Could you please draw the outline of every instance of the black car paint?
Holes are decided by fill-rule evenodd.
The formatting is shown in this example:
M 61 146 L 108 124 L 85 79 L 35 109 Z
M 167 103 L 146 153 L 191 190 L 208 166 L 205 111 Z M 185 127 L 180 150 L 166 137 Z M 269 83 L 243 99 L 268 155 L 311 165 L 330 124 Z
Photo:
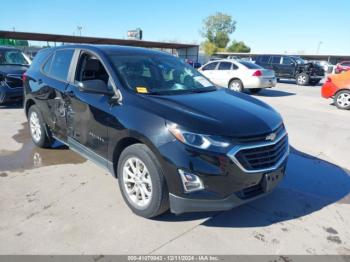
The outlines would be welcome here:
M 291 79 L 295 79 L 299 74 L 304 73 L 309 75 L 310 79 L 321 79 L 324 75 L 324 71 L 322 67 L 313 63 L 297 64 L 296 57 L 290 56 L 280 56 L 266 55 L 261 56 L 257 56 L 255 63 L 267 69 L 271 69 L 275 71 L 276 77 L 281 78 Z M 294 62 L 288 65 L 280 63 L 272 63 L 273 57 L 285 57 L 290 59 Z M 267 62 L 262 61 L 264 56 L 269 58 Z
M 0 104 L 9 102 L 16 101 L 23 99 L 23 92 L 22 75 L 28 68 L 28 66 L 20 65 L 4 65 L 0 64 Z M 6 51 L 11 50 L 19 50 L 14 48 L 0 47 L 0 50 Z
M 75 150 L 106 168 L 117 177 L 115 172 L 118 158 L 125 146 L 138 142 L 148 145 L 162 166 L 171 198 L 171 211 L 178 213 L 190 211 L 193 203 L 186 207 L 182 203 L 180 209 L 175 198 L 196 200 L 202 203 L 200 210 L 214 210 L 205 206 L 205 201 L 210 200 L 219 201 L 214 209 L 219 210 L 243 203 L 254 198 L 239 201 L 239 203 L 226 203 L 232 200 L 232 196 L 247 188 L 257 185 L 263 181 L 266 172 L 247 174 L 231 161 L 227 154 L 230 148 L 222 152 L 213 152 L 188 146 L 176 140 L 166 127 L 166 122 L 170 121 L 192 132 L 223 136 L 237 144 L 236 138 L 270 133 L 283 123 L 279 114 L 266 104 L 247 95 L 224 89 L 203 93 L 192 94 L 166 95 L 137 94 L 121 84 L 107 56 L 112 53 L 140 53 L 165 54 L 147 49 L 124 47 L 72 45 L 43 51 L 34 62 L 36 66 L 30 68 L 26 73 L 25 92 L 25 109 L 27 114 L 30 105 L 35 103 L 41 110 L 45 122 L 55 137 Z M 81 92 L 73 80 L 80 50 L 91 52 L 99 58 L 114 81 L 114 87 L 119 97 Z M 76 48 L 67 82 L 48 77 L 37 65 L 42 65 L 54 51 L 66 48 Z M 185 193 L 178 172 L 179 168 L 190 171 L 198 175 L 204 183 L 206 189 L 191 193 Z M 269 174 L 276 175 L 276 185 L 284 175 L 286 160 L 278 168 Z M 268 192 L 258 192 L 259 197 Z

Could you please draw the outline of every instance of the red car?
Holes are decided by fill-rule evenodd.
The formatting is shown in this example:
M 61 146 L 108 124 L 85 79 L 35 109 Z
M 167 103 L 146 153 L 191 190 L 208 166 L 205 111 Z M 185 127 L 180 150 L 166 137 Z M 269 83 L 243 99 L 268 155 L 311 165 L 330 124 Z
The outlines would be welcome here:
M 340 73 L 344 71 L 349 71 L 350 69 L 350 61 L 345 61 L 341 62 L 337 64 L 335 69 L 335 73 Z
M 345 109 L 349 110 L 350 108 L 350 71 L 347 71 L 340 74 L 332 75 L 330 75 L 325 83 L 322 87 L 321 91 L 322 95 L 322 97 L 327 98 L 333 98 L 334 100 L 334 104 L 340 109 Z

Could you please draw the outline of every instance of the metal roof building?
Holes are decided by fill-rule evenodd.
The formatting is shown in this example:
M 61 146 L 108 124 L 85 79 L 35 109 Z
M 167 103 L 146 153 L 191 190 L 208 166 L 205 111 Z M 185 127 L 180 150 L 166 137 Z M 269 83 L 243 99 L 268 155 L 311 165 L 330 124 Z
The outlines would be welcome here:
M 96 44 L 119 45 L 134 46 L 164 50 L 177 55 L 181 58 L 186 59 L 190 59 L 195 61 L 199 60 L 198 59 L 199 46 L 194 44 L 172 43 L 163 42 L 147 41 L 140 40 L 120 39 L 98 37 L 76 36 L 64 35 L 40 33 L 24 32 L 4 31 L 0 31 L 0 38 L 4 38 L 21 40 L 42 41 L 46 42 L 63 43 L 75 43 Z

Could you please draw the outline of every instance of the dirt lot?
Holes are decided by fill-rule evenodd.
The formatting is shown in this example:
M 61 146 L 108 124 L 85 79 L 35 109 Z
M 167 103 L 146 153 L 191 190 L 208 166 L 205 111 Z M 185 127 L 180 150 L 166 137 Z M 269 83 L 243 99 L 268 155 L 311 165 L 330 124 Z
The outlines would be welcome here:
M 168 213 L 154 220 L 148 220 L 134 216 L 124 203 L 117 185 L 118 181 L 98 167 L 69 150 L 61 147 L 48 150 L 38 149 L 31 142 L 22 109 L 18 106 L 0 107 L 0 254 L 270 254 L 350 254 L 350 120 L 350 112 L 337 110 L 330 101 L 320 98 L 320 87 L 299 87 L 290 83 L 279 83 L 275 89 L 265 91 L 256 97 L 270 104 L 280 112 L 284 119 L 289 133 L 292 150 L 288 165 L 286 179 L 271 195 L 246 205 L 227 212 L 188 214 L 177 216 Z

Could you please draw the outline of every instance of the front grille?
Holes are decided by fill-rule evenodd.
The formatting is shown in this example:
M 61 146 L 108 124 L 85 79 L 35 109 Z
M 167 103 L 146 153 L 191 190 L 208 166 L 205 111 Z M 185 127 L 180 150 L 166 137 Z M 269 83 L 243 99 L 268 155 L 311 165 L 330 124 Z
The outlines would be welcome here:
M 279 162 L 286 154 L 288 150 L 288 139 L 287 134 L 277 142 L 273 144 L 270 143 L 265 145 L 256 147 L 244 148 L 238 151 L 235 155 L 235 157 L 239 163 L 243 166 L 244 169 L 252 171 L 269 169 L 275 167 Z
M 237 142 L 242 143 L 253 143 L 266 141 L 266 136 L 267 136 L 272 133 L 275 133 L 277 138 L 278 137 L 285 131 L 284 125 L 282 123 L 280 126 L 270 132 L 261 134 L 254 136 L 247 136 L 239 137 L 237 140 Z
M 5 80 L 7 85 L 11 88 L 19 88 L 23 86 L 23 81 L 22 83 L 21 75 L 20 75 L 11 74 L 7 75 Z

